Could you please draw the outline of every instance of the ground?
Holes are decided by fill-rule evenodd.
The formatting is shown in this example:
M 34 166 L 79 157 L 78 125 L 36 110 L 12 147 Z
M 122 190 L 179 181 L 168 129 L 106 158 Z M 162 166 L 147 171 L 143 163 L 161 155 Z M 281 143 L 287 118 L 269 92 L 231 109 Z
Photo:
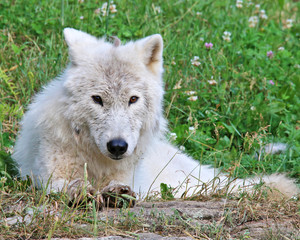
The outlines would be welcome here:
M 21 239 L 33 238 L 37 239 L 49 237 L 55 239 L 96 239 L 132 239 L 299 239 L 300 217 L 297 213 L 297 201 L 284 199 L 280 201 L 252 199 L 248 196 L 237 199 L 212 198 L 194 201 L 188 200 L 156 201 L 139 201 L 134 208 L 117 209 L 104 207 L 101 211 L 74 209 L 69 209 L 67 213 L 60 204 L 54 203 L 34 208 L 22 201 L 9 207 L 3 209 L 7 216 L 3 225 L 6 225 L 8 235 L 4 235 L 11 239 L 17 236 L 8 234 L 14 230 L 19 232 Z M 35 226 L 37 218 L 41 220 L 39 226 Z M 44 234 L 38 228 L 45 230 Z M 52 221 L 48 222 L 50 217 Z M 30 229 L 31 224 L 34 226 Z
M 141 229 L 133 234 L 140 235 L 142 239 L 154 239 L 155 235 L 144 234 L 147 230 L 152 227 L 156 233 L 169 239 L 177 239 L 173 236 L 183 235 L 188 239 L 203 238 L 209 238 L 205 232 L 210 228 L 223 228 L 220 235 L 229 236 L 233 238 L 240 238 L 243 236 L 248 236 L 252 239 L 268 239 L 268 236 L 278 236 L 278 238 L 293 239 L 298 239 L 300 236 L 299 232 L 300 222 L 299 215 L 286 215 L 281 218 L 261 218 L 253 219 L 247 215 L 245 210 L 244 218 L 239 219 L 243 210 L 237 206 L 237 202 L 233 201 L 219 200 L 217 201 L 213 200 L 204 202 L 190 201 L 151 202 L 141 202 L 134 208 L 126 210 L 128 215 L 133 214 L 138 218 L 142 220 L 145 230 Z M 124 213 L 114 209 L 106 209 L 100 213 L 100 218 L 104 219 L 108 217 L 117 221 L 124 219 Z M 191 232 L 180 230 L 183 226 L 195 230 Z M 130 239 L 136 236 L 128 234 L 120 236 Z M 163 226 L 162 223 L 164 223 L 169 222 Z

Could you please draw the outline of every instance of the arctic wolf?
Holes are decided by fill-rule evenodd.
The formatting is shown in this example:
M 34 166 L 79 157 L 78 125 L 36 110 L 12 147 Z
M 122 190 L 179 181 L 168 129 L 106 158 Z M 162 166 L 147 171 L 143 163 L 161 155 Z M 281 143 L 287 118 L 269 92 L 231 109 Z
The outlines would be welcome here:
M 50 191 L 66 191 L 73 200 L 85 186 L 88 194 L 101 196 L 99 202 L 103 201 L 104 192 L 113 192 L 135 196 L 135 192 L 143 197 L 148 193 L 159 190 L 161 182 L 177 188 L 175 193 L 178 198 L 183 194 L 190 194 L 201 188 L 202 184 L 212 181 L 217 174 L 221 183 L 228 180 L 225 176 L 219 175 L 217 170 L 208 166 L 200 166 L 199 162 L 190 158 L 165 141 L 166 123 L 163 114 L 163 83 L 162 79 L 163 67 L 163 41 L 161 36 L 157 34 L 123 45 L 118 41 L 111 43 L 74 29 L 66 28 L 64 34 L 69 50 L 70 63 L 66 70 L 43 89 L 34 99 L 23 119 L 20 135 L 17 140 L 13 157 L 19 165 L 22 177 L 31 176 L 37 185 L 45 187 Z M 275 175 L 262 178 L 268 184 L 275 187 L 288 196 L 295 194 L 298 190 L 294 183 L 282 175 Z M 251 184 L 253 180 L 234 180 L 234 188 L 241 187 Z

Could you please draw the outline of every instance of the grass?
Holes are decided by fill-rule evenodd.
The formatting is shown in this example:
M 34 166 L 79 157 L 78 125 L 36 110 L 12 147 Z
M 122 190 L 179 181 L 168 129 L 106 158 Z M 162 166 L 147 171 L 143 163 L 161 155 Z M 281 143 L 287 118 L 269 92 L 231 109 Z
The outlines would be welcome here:
M 142 206 L 135 210 L 123 208 L 119 210 L 101 211 L 96 210 L 93 203 L 74 207 L 68 205 L 68 197 L 61 193 L 57 194 L 46 195 L 44 190 L 35 190 L 29 182 L 14 181 L 13 185 L 0 187 L 1 193 L 0 201 L 1 207 L 0 230 L 2 239 L 36 239 L 56 237 L 71 238 L 117 235 L 139 239 L 139 233 L 150 232 L 158 233 L 163 236 L 191 236 L 197 239 L 233 239 L 237 229 L 245 223 L 251 223 L 269 218 L 269 225 L 274 220 L 288 221 L 296 227 L 300 222 L 300 217 L 296 214 L 298 201 L 279 199 L 270 201 L 263 189 L 259 188 L 251 194 L 242 194 L 236 198 L 229 197 L 226 202 L 218 202 L 222 195 L 216 195 L 205 200 L 209 211 L 220 211 L 216 214 L 205 213 L 205 207 L 199 208 L 192 208 L 188 212 L 183 205 L 171 205 L 165 209 L 154 206 L 160 202 L 152 202 L 153 207 Z M 296 233 L 278 233 L 274 227 L 258 234 L 273 236 L 276 239 L 296 239 Z M 242 233 L 238 235 L 238 239 L 249 239 L 251 234 L 243 231 L 249 227 L 243 227 Z M 290 236 L 285 238 L 281 236 Z
M 36 190 L 24 187 L 24 183 L 14 179 L 16 172 L 10 157 L 21 119 L 33 95 L 46 83 L 58 75 L 68 63 L 67 49 L 61 31 L 66 27 L 74 27 L 98 36 L 117 36 L 124 42 L 160 32 L 164 40 L 164 74 L 166 95 L 165 102 L 166 114 L 170 122 L 170 132 L 176 133 L 176 139 L 170 137 L 174 144 L 184 147 L 186 152 L 203 163 L 219 167 L 233 175 L 243 177 L 264 173 L 285 172 L 300 184 L 300 88 L 299 13 L 300 3 L 295 1 L 255 1 L 248 6 L 248 1 L 244 0 L 242 8 L 238 8 L 235 1 L 210 0 L 206 1 L 115 1 L 117 12 L 105 16 L 94 11 L 102 6 L 102 1 L 87 1 L 81 2 L 76 0 L 46 1 L 15 1 L 1 0 L 0 6 L 0 175 L 2 179 L 0 200 L 2 213 L 6 218 L 10 215 L 26 218 L 25 209 L 31 208 L 36 217 L 32 229 L 28 229 L 30 225 L 22 223 L 14 230 L 1 224 L 1 232 L 5 230 L 9 239 L 17 232 L 22 231 L 24 238 L 31 236 L 37 238 L 48 236 L 81 236 L 90 235 L 83 230 L 73 229 L 62 230 L 67 221 L 91 222 L 93 226 L 91 232 L 97 233 L 101 227 L 94 217 L 92 206 L 77 219 L 76 210 L 72 211 L 65 203 L 63 196 L 55 198 L 44 196 L 40 203 L 36 198 L 41 194 Z M 279 155 L 259 155 L 261 145 L 271 142 L 281 142 L 289 144 L 288 151 Z M 58 220 L 43 210 L 37 208 L 41 203 L 55 208 L 56 204 L 65 217 Z M 16 205 L 20 203 L 25 204 L 21 210 L 8 211 L 6 207 L 10 204 Z M 256 15 L 260 21 L 253 27 L 249 27 L 249 18 Z M 190 60 L 199 55 L 200 66 L 193 66 Z M 225 31 L 231 32 L 230 41 L 226 41 L 223 37 Z M 208 50 L 205 46 L 206 41 L 213 43 L 213 48 Z M 260 17 L 262 8 L 267 15 L 267 20 Z M 196 101 L 187 100 L 192 96 L 198 96 Z M 191 134 L 189 127 L 195 127 L 195 132 Z M 272 57 L 266 55 L 270 51 L 274 53 Z M 294 20 L 291 27 L 288 18 Z M 193 95 L 188 95 L 187 91 L 194 91 Z M 260 4 L 260 10 L 256 8 L 255 4 Z M 35 229 L 42 223 L 42 229 Z M 104 224 L 104 229 L 109 228 Z

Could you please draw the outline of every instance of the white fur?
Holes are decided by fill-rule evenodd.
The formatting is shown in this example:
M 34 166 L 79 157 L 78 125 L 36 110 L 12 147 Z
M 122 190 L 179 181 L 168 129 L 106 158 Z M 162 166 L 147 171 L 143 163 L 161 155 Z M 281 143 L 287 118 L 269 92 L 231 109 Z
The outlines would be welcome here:
M 77 30 L 68 28 L 63 31 L 68 45 L 71 63 L 61 76 L 49 83 L 34 99 L 23 119 L 20 135 L 17 140 L 13 157 L 19 165 L 23 178 L 27 175 L 32 176 L 37 185 L 46 186 L 47 180 L 51 178 L 49 190 L 67 190 L 68 184 L 76 182 L 84 177 L 84 164 L 87 163 L 88 179 L 95 189 L 100 190 L 111 182 L 119 182 L 130 186 L 144 197 L 150 191 L 157 191 L 162 182 L 174 187 L 182 185 L 179 189 L 176 196 L 183 194 L 185 190 L 190 188 L 190 194 L 205 183 L 213 180 L 218 175 L 223 185 L 229 180 L 224 176 L 219 174 L 217 170 L 208 166 L 202 166 L 196 161 L 183 154 L 164 140 L 164 135 L 166 128 L 166 122 L 163 116 L 163 106 L 162 55 L 163 43 L 160 35 L 155 35 L 124 45 L 114 45 Z M 113 160 L 111 154 L 107 148 L 107 143 L 114 138 L 123 138 L 128 144 L 128 149 L 121 160 Z M 268 179 L 268 183 L 275 187 L 289 183 L 282 191 L 290 196 L 299 190 L 285 177 Z M 92 95 L 100 95 L 103 101 L 103 107 L 92 100 Z M 129 105 L 129 99 L 133 96 L 140 97 L 136 103 Z M 237 187 L 252 181 L 235 180 Z

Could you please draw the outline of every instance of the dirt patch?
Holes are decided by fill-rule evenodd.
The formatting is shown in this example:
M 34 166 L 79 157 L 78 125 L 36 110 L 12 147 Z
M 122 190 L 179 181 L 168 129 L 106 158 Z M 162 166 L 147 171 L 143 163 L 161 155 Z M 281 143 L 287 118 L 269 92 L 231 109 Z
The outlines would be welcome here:
M 134 222 L 137 225 L 134 232 L 137 236 L 122 236 L 126 239 L 138 238 L 143 239 L 157 239 L 154 235 L 158 235 L 159 238 L 166 237 L 165 239 L 180 239 L 179 236 L 186 237 L 182 239 L 191 239 L 195 238 L 206 239 L 214 239 L 222 236 L 226 239 L 234 238 L 269 239 L 300 239 L 299 233 L 300 221 L 299 215 L 295 212 L 294 214 L 285 214 L 279 211 L 275 216 L 273 208 L 271 217 L 271 212 L 261 211 L 259 215 L 254 209 L 258 206 L 253 206 L 252 213 L 244 206 L 240 206 L 237 201 L 216 200 L 218 201 L 208 201 L 204 202 L 188 201 L 150 202 L 139 202 L 136 207 L 128 209 L 114 209 L 108 208 L 99 213 L 99 218 L 111 221 L 120 226 Z M 155 232 L 155 234 L 145 235 L 145 232 Z
M 52 237 L 52 239 L 103 239 L 176 239 L 180 240 L 193 239 L 300 239 L 299 231 L 300 227 L 299 201 L 293 200 L 268 200 L 261 196 L 252 198 L 248 196 L 243 196 L 235 200 L 212 198 L 200 201 L 189 201 L 185 200 L 138 202 L 134 208 L 125 208 L 119 209 L 105 208 L 101 211 L 97 211 L 90 205 L 83 209 L 76 209 L 68 207 L 61 200 L 56 198 L 46 199 L 45 204 L 26 201 L 25 196 L 16 196 L 15 200 L 7 195 L 7 200 L 3 194 L 2 205 L 2 212 L 6 213 L 0 219 L 0 239 L 42 239 Z M 1 238 L 2 232 L 5 237 Z

